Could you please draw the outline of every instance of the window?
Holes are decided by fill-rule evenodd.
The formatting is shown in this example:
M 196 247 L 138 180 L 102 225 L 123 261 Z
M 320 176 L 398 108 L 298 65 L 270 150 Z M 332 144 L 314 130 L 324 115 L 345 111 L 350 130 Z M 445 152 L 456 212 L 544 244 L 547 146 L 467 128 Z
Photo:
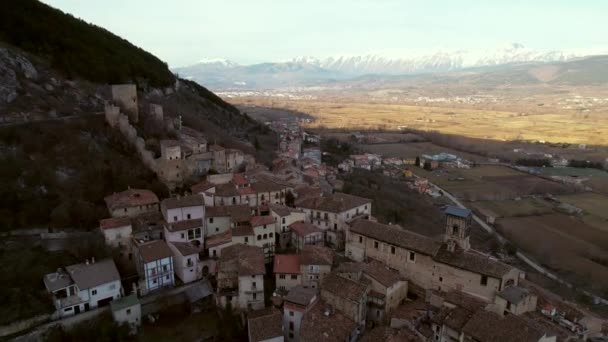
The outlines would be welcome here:
M 267 227 L 267 226 L 265 223 L 263 226 L 263 229 L 266 229 Z
M 164 278 L 167 280 L 171 279 L 170 278 L 170 276 L 168 275 Z
M 191 214 L 187 214 L 187 219 L 191 219 Z
M 390 247 L 391 251 L 391 254 L 395 254 L 396 252 L 396 250 L 394 246 L 392 246 Z
M 453 228 L 452 231 L 454 235 L 458 234 L 459 228 L 459 226 L 455 224 L 454 226 L 453 224 Z
M 126 312 L 127 315 L 130 315 L 131 313 L 131 309 L 127 309 Z
M 284 218 L 282 218 L 282 223 L 285 224 L 286 223 L 286 219 Z
M 486 286 L 488 281 L 488 280 L 487 276 L 483 275 L 482 274 L 480 284 L 484 286 Z
M 507 303 L 506 309 L 509 310 L 511 309 L 511 304 L 508 300 Z
M 166 265 L 163 266 L 163 270 L 165 273 L 168 269 L 168 266 Z
M 69 308 L 65 308 L 64 311 L 64 312 L 68 312 L 73 310 L 73 307 L 67 307 Z
M 294 322 L 291 322 L 290 320 L 289 325 L 289 330 L 294 330 Z
M 181 238 L 184 239 L 185 237 L 184 233 L 181 233 Z
M 279 277 L 281 279 L 285 279 L 285 275 L 284 274 L 280 274 Z
M 379 243 L 376 241 L 374 241 L 374 248 L 377 249 L 379 248 Z
M 366 211 L 368 209 L 367 205 L 365 205 L 364 208 Z
M 291 331 L 289 334 L 289 338 L 292 339 L 294 338 L 294 335 Z
M 177 216 L 174 216 L 173 219 L 174 222 L 178 220 Z
M 409 260 L 412 262 L 416 261 L 415 260 L 415 252 L 410 251 L 409 254 Z
M 337 223 L 334 223 L 334 230 L 337 230 Z
M 219 228 L 217 226 L 215 229 L 215 232 L 219 232 Z
M 255 300 L 256 300 L 257 294 L 255 293 L 252 294 L 252 299 Z
M 289 311 L 289 316 L 294 316 L 294 312 L 293 311 Z
M 246 244 L 248 241 L 248 237 L 245 237 L 244 240 Z
M 297 278 L 297 275 L 291 275 L 291 279 L 294 280 L 298 279 Z
M 258 241 L 262 239 L 262 235 L 260 234 L 261 235 L 257 235 L 257 239 Z
M 214 218 L 212 217 L 209 218 L 209 223 L 213 223 L 214 222 Z
M 91 293 L 91 295 L 96 295 L 97 294 L 97 290 L 92 290 Z
M 269 237 L 272 238 L 273 237 L 273 233 L 269 233 Z
M 213 253 L 213 257 L 216 257 L 217 255 L 217 250 L 213 250 L 212 255 Z
M 256 282 L 252 282 L 252 287 L 255 288 L 256 286 Z
M 441 277 L 439 277 L 439 281 L 442 282 L 443 278 Z
M 359 243 L 363 243 L 363 237 L 361 236 L 359 236 Z

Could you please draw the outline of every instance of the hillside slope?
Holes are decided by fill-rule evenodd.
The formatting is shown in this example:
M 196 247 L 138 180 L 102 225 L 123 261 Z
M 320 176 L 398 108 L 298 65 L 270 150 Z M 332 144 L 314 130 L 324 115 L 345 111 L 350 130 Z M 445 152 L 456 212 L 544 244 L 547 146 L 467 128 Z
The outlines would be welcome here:
M 263 161 L 272 161 L 277 139 L 265 126 L 252 119 L 202 86 L 190 81 L 176 79 L 164 63 L 154 56 L 101 28 L 93 26 L 34 0 L 0 2 L 0 162 L 3 166 L 0 172 L 0 230 L 38 227 L 95 229 L 99 220 L 107 215 L 103 196 L 130 186 L 150 188 L 162 198 L 168 194 L 166 189 L 138 159 L 135 152 L 118 132 L 111 129 L 105 122 L 102 115 L 105 102 L 110 99 L 110 83 L 118 82 L 137 83 L 140 112 L 145 117 L 150 103 L 162 104 L 165 118 L 182 117 L 184 124 L 203 132 L 210 141 L 241 149 Z M 165 137 L 146 133 L 146 127 L 137 127 L 144 135 L 147 144 L 153 145 Z

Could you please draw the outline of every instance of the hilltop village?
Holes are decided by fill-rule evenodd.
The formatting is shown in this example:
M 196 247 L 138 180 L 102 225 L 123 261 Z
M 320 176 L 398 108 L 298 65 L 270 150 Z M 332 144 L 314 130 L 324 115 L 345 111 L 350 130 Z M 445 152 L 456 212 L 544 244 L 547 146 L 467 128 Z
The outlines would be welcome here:
M 202 302 L 210 302 L 222 312 L 232 311 L 246 324 L 249 341 L 514 341 L 583 341 L 589 332 L 584 315 L 527 280 L 524 271 L 471 247 L 472 210 L 457 205 L 444 207 L 441 240 L 423 236 L 399 225 L 382 223 L 373 217 L 373 200 L 340 192 L 343 184 L 336 175 L 356 167 L 370 169 L 383 160 L 372 154 L 356 155 L 336 168 L 323 164 L 318 136 L 304 132 L 297 123 L 277 121 L 268 124 L 280 137 L 279 150 L 271 168 L 256 163 L 254 156 L 210 142 L 200 133 L 176 121 L 164 118 L 162 105 L 151 105 L 148 115 L 176 132 L 175 139 L 161 140 L 159 159 L 148 150 L 132 124 L 138 120 L 137 91 L 131 84 L 112 87 L 113 101 L 106 105 L 106 121 L 125 135 L 146 165 L 171 189 L 182 188 L 186 180 L 196 176 L 200 180 L 180 194 L 162 199 L 148 189 L 129 188 L 106 196 L 107 217 L 98 223 L 107 245 L 117 252 L 113 259 L 91 260 L 49 271 L 43 280 L 55 306 L 54 318 L 60 320 L 109 307 L 115 322 L 128 324 L 134 333 L 151 316 L 149 307 L 163 298 L 183 294 L 193 307 Z M 138 277 L 125 279 L 116 264 L 127 264 L 136 269 Z M 448 156 L 428 156 L 421 164 L 435 169 L 438 158 L 453 159 Z M 403 160 L 384 160 L 385 165 L 402 166 Z M 468 167 L 466 163 L 453 160 L 454 167 Z M 427 191 L 420 181 L 412 185 Z

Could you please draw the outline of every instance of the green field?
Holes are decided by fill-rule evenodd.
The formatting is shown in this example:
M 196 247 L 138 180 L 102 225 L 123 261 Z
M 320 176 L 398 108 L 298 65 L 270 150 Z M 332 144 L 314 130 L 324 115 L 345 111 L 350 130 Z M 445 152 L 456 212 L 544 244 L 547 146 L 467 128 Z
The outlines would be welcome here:
M 547 214 L 552 212 L 552 208 L 543 201 L 535 198 L 526 198 L 519 200 L 486 201 L 469 202 L 469 205 L 478 209 L 491 211 L 495 214 L 497 218 L 508 217 L 517 217 L 537 215 Z

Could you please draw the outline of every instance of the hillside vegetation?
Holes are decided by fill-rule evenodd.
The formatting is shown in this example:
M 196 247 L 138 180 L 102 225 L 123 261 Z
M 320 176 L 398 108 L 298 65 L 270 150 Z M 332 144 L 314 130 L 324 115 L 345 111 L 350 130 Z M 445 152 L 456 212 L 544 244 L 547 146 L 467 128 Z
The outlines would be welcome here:
M 165 63 L 153 55 L 104 29 L 90 24 L 35 0 L 2 0 L 0 4 L 0 39 L 33 54 L 46 58 L 50 61 L 53 67 L 64 73 L 67 78 L 80 78 L 99 83 L 114 83 L 137 82 L 141 85 L 166 86 L 173 84 L 175 78 Z

